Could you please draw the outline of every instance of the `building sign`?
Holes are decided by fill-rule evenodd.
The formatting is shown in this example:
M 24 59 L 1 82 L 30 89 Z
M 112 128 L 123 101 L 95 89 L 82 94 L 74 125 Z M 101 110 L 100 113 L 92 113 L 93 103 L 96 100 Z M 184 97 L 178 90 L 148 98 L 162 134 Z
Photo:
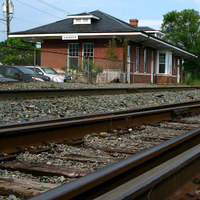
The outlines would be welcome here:
M 62 40 L 78 40 L 78 35 L 63 35 L 62 38 Z

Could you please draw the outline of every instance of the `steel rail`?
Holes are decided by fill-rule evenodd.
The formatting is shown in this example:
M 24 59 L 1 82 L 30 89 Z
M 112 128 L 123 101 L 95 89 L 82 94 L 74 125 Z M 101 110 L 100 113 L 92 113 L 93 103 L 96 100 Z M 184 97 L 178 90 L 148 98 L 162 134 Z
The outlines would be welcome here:
M 180 168 L 184 168 L 189 163 L 194 162 L 195 164 L 188 168 L 187 173 L 187 177 L 184 176 L 183 181 L 194 175 L 195 167 L 198 171 L 200 162 L 200 149 L 199 145 L 200 139 L 200 128 L 196 129 L 164 142 L 147 150 L 145 150 L 133 156 L 83 177 L 69 183 L 60 186 L 54 189 L 32 198 L 29 200 L 46 200 L 77 199 L 88 200 L 97 198 L 97 200 L 108 199 L 148 199 L 149 195 L 155 197 L 156 194 L 160 198 L 151 198 L 154 199 L 164 199 L 168 195 L 165 191 L 168 186 L 166 184 L 158 190 L 156 189 L 155 190 L 155 195 L 153 195 L 154 189 L 163 181 L 163 177 L 168 180 L 171 179 L 173 183 L 174 178 L 170 178 L 171 173 Z M 185 170 L 184 172 L 180 174 L 185 174 Z M 192 148 L 197 145 L 198 147 Z M 179 184 L 181 181 L 179 178 Z
M 181 91 L 192 90 L 196 90 L 200 89 L 200 87 L 196 86 L 187 86 L 183 87 L 173 86 L 168 86 L 164 87 L 160 86 L 162 87 L 151 87 L 131 88 L 81 88 L 77 89 L 72 88 L 68 89 L 31 89 L 25 90 L 21 89 L 15 90 L 1 90 L 0 93 L 0 100 L 14 99 L 25 98 L 31 98 L 62 97 L 66 96 L 85 95 L 91 95 L 120 94 L 140 93 L 151 92 L 172 91 Z
M 94 132 L 98 133 L 104 131 L 116 129 L 117 127 L 121 128 L 125 128 L 140 125 L 146 123 L 152 123 L 167 120 L 171 120 L 173 117 L 175 115 L 200 112 L 200 101 L 193 101 L 179 104 L 173 104 L 136 109 L 133 109 L 125 111 L 121 111 L 91 115 L 75 117 L 47 120 L 32 122 L 28 122 L 8 125 L 4 125 L 0 126 L 0 152 L 9 153 L 18 151 L 18 147 L 21 146 L 26 147 L 42 145 L 45 142 L 63 142 L 64 139 L 68 139 L 72 138 L 77 139 Z
M 200 144 L 196 145 L 196 146 L 169 160 L 146 172 L 124 184 L 94 199 L 97 200 L 103 200 L 107 199 L 111 200 L 128 199 L 136 199 L 140 200 L 145 199 L 161 200 L 168 199 L 184 199 L 180 197 L 185 197 L 187 193 L 194 193 L 198 186 L 194 187 L 190 186 L 195 177 L 199 177 L 200 153 Z M 184 190 L 180 190 L 181 187 L 184 187 Z

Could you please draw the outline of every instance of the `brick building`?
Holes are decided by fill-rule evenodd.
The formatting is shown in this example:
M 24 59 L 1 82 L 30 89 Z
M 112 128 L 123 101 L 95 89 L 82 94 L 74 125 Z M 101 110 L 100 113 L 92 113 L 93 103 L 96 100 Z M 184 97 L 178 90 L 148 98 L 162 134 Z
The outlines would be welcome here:
M 73 65 L 81 65 L 83 58 L 90 58 L 96 63 L 104 68 L 104 72 L 98 77 L 99 82 L 105 82 L 117 77 L 121 79 L 122 82 L 135 83 L 180 83 L 182 61 L 186 58 L 196 56 L 185 50 L 175 46 L 163 40 L 162 39 L 163 34 L 160 32 L 148 27 L 138 27 L 138 20 L 131 19 L 130 24 L 100 11 L 95 11 L 88 13 L 83 13 L 75 15 L 69 15 L 68 18 L 60 21 L 22 32 L 11 33 L 9 37 L 28 39 L 28 40 L 41 42 L 41 65 L 56 68 L 60 68 L 64 67 L 68 69 Z M 106 60 L 107 55 L 106 50 L 108 47 L 109 41 L 115 40 L 115 53 L 118 55 L 116 61 Z

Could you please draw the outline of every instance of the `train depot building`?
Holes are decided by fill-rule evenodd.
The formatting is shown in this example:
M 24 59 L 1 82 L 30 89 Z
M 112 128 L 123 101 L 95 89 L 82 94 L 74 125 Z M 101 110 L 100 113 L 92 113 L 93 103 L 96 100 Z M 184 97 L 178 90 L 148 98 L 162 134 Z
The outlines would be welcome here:
M 119 78 L 121 82 L 134 83 L 180 83 L 181 79 L 181 69 L 184 58 L 196 56 L 187 51 L 162 40 L 162 33 L 149 27 L 142 27 L 138 26 L 138 20 L 132 19 L 128 23 L 102 12 L 97 10 L 92 12 L 70 15 L 66 19 L 25 31 L 11 33 L 8 37 L 19 38 L 34 41 L 41 42 L 41 66 L 45 66 L 52 67 L 56 69 L 60 69 L 65 66 L 67 70 L 73 65 L 81 65 L 84 59 L 86 58 L 92 59 L 95 65 L 103 66 L 104 71 L 98 77 L 98 82 L 103 83 L 111 81 L 115 78 Z M 115 58 L 108 57 L 114 50 Z M 67 56 L 61 56 L 61 53 L 65 55 Z

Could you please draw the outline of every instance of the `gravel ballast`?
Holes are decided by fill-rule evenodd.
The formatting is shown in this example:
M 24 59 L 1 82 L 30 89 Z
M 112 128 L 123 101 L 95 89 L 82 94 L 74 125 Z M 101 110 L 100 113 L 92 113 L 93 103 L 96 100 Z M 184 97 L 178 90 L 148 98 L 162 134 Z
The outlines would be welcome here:
M 12 82 L 8 83 L 0 82 L 0 90 L 23 90 L 42 89 L 40 90 L 47 89 L 71 89 L 90 88 L 132 88 L 151 87 L 174 87 L 172 86 L 179 87 L 187 87 L 184 85 L 167 85 L 149 84 L 128 84 L 118 83 L 100 84 L 90 84 L 72 83 L 65 83 L 47 82 Z
M 83 96 L 76 96 L 57 98 L 58 97 L 52 98 L 23 99 L 9 100 L 4 100 L 0 101 L 0 125 L 7 124 L 18 123 L 30 121 L 35 121 L 47 119 L 66 117 L 98 113 L 102 113 L 120 110 L 130 109 L 140 107 L 151 106 L 156 105 L 160 105 L 172 103 L 184 102 L 194 100 L 199 100 L 200 94 L 200 90 L 190 90 L 186 91 L 178 91 L 139 93 L 127 94 L 105 95 Z M 52 87 L 61 89 L 74 88 L 89 88 L 96 87 L 105 88 L 106 86 L 111 88 L 114 87 L 152 87 L 152 85 L 111 84 L 87 85 L 81 84 L 77 84 L 39 83 L 40 84 L 32 83 L 21 83 L 15 84 L 3 84 L 1 88 L 9 90 L 12 89 L 25 89 L 25 87 L 31 89 L 43 89 L 52 88 Z

